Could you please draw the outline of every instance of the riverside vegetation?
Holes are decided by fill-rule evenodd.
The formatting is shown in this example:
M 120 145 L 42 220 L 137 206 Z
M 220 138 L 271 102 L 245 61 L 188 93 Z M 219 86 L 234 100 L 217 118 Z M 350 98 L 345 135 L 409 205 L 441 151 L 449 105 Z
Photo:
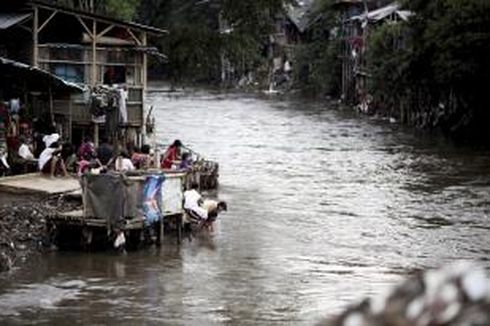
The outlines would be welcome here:
M 370 28 L 366 53 L 366 67 L 369 74 L 368 90 L 373 98 L 373 109 L 378 113 L 391 116 L 406 124 L 426 128 L 438 128 L 459 139 L 482 140 L 489 139 L 486 124 L 490 117 L 490 112 L 486 107 L 485 91 L 490 80 L 490 29 L 490 2 L 486 0 L 401 0 L 402 7 L 415 13 L 409 21 Z M 219 0 L 196 1 L 144 0 L 93 0 L 93 10 L 126 19 L 133 19 L 170 30 L 170 34 L 162 40 L 155 40 L 170 60 L 162 69 L 155 68 L 159 76 L 178 83 L 191 83 L 220 84 L 224 55 L 238 77 L 254 71 L 258 79 L 267 79 L 267 74 L 263 68 L 270 60 L 267 53 L 269 37 L 279 16 L 284 14 L 285 4 L 292 4 L 295 0 L 245 0 L 241 1 Z M 342 22 L 339 11 L 333 6 L 335 0 L 316 0 L 309 14 L 314 18 L 301 42 L 294 46 L 292 87 L 318 95 L 339 97 L 341 88 L 340 29 Z M 57 3 L 89 10 L 89 1 L 77 0 L 50 0 Z M 402 34 L 402 46 L 392 46 Z

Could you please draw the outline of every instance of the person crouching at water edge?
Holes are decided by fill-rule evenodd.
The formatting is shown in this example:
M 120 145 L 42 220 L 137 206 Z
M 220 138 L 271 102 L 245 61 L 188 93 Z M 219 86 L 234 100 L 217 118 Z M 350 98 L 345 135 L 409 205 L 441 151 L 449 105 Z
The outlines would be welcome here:
M 197 222 L 201 227 L 205 227 L 209 230 L 213 231 L 213 223 L 216 219 L 220 211 L 227 211 L 227 204 L 221 200 L 220 202 L 213 200 L 209 199 L 203 200 L 202 197 L 197 190 L 198 188 L 198 184 L 194 182 L 190 185 L 190 189 L 184 192 L 184 209 L 191 221 Z
M 215 222 L 219 213 L 223 211 L 227 211 L 227 206 L 226 202 L 222 201 L 218 201 L 211 199 L 205 199 L 203 202 L 202 207 L 207 210 L 208 218 L 205 222 L 204 225 L 210 232 L 214 231 L 213 223 Z

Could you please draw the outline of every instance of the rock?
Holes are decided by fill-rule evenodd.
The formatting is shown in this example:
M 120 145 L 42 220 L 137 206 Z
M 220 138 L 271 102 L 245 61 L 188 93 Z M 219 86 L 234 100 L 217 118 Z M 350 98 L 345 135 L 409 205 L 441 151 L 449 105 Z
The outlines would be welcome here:
M 42 249 L 37 245 L 37 241 L 32 240 L 47 238 L 45 225 L 46 221 L 46 217 L 54 215 L 59 212 L 67 211 L 76 209 L 82 204 L 79 202 L 67 201 L 63 198 L 58 196 L 40 201 L 28 201 L 11 205 L 0 206 L 0 244 L 6 249 L 1 252 L 0 261 L 0 271 L 9 270 L 14 263 L 13 257 L 18 257 L 17 253 L 21 251 L 23 257 L 28 257 L 37 250 Z
M 431 270 L 414 276 L 392 290 L 387 296 L 373 300 L 366 300 L 362 303 L 348 309 L 338 316 L 322 322 L 319 325 L 341 325 L 366 326 L 383 325 L 404 326 L 415 325 L 419 326 L 442 325 L 453 325 L 457 326 L 470 325 L 490 325 L 490 281 L 487 277 L 484 270 L 478 266 L 467 262 L 449 265 L 438 270 Z

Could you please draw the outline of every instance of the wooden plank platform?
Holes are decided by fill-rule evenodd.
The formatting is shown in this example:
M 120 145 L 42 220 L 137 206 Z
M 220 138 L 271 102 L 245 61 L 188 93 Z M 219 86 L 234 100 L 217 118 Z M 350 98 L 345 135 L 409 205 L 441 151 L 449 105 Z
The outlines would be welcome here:
M 105 219 L 89 217 L 83 217 L 83 210 L 76 210 L 74 211 L 60 213 L 56 215 L 47 217 L 47 220 L 55 224 L 61 223 L 67 225 L 75 225 L 107 228 L 107 222 Z M 131 219 L 126 219 L 124 226 L 123 225 L 124 230 L 143 229 L 144 227 L 144 217 L 136 217 Z
M 52 178 L 44 176 L 39 173 L 31 173 L 27 174 L 0 178 L 0 192 L 37 195 L 53 195 L 62 194 L 79 190 L 80 186 L 78 179 L 73 177 L 59 178 L 61 177 Z

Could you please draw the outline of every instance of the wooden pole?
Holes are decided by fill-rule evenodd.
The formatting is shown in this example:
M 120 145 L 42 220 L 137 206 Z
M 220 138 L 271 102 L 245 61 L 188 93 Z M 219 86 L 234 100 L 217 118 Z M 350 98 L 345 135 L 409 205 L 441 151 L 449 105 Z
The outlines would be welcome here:
M 144 51 L 143 55 L 143 59 L 142 76 L 143 81 L 142 79 L 143 88 L 144 92 L 146 92 L 147 86 L 147 55 Z M 147 45 L 147 34 L 145 31 L 142 36 L 142 44 L 145 48 Z
M 97 82 L 97 51 L 96 47 L 97 43 L 97 24 L 95 20 L 93 20 L 92 27 L 92 66 L 91 64 L 92 71 L 92 78 L 91 82 L 92 86 L 96 86 Z
M 146 52 L 143 52 L 142 73 L 142 82 L 143 86 L 142 93 L 141 116 L 141 121 L 142 125 L 140 126 L 140 130 L 144 130 L 145 132 L 141 132 L 140 146 L 141 146 L 146 142 L 145 137 L 146 129 L 145 126 L 145 107 L 146 103 L 147 81 L 147 70 L 148 60 Z M 147 45 L 147 33 L 143 31 L 142 38 L 142 44 L 145 48 Z
M 94 88 L 97 84 L 97 22 L 93 19 L 92 26 L 92 67 L 91 65 L 92 71 L 92 78 L 91 83 Z M 98 146 L 99 142 L 99 128 L 98 123 L 94 122 L 94 133 L 93 138 L 95 146 Z
M 177 232 L 177 244 L 179 244 L 180 245 L 182 241 L 182 231 L 183 217 L 183 213 L 179 213 L 176 218 Z
M 365 25 L 363 31 L 363 42 L 361 52 L 359 55 L 359 63 L 358 70 L 363 71 L 365 71 L 365 56 L 367 48 L 367 43 L 369 28 L 369 21 L 368 17 L 369 9 L 367 4 L 367 0 L 363 0 L 364 9 L 365 13 Z M 361 97 L 365 97 L 365 79 L 364 75 L 360 75 L 359 82 L 359 87 L 361 90 Z M 364 102 L 365 98 L 357 98 L 355 99 L 359 101 L 359 100 Z M 358 82 L 356 77 L 356 87 Z M 357 97 L 358 93 L 356 96 Z
M 33 30 L 32 28 L 33 35 L 33 47 L 32 60 L 32 64 L 34 67 L 38 67 L 38 32 L 39 18 L 38 7 L 34 7 L 33 20 Z
M 158 244 L 160 247 L 163 243 L 164 235 L 164 216 L 162 216 L 160 222 L 158 224 L 159 228 L 158 233 Z
M 54 116 L 53 99 L 52 87 L 53 86 L 49 85 L 49 90 L 48 88 L 49 96 L 49 100 L 50 118 L 50 122 L 53 126 L 54 122 Z
M 72 143 L 73 139 L 72 135 L 73 133 L 73 116 L 72 118 L 73 112 L 72 96 L 70 93 L 69 98 L 68 104 L 69 108 L 69 117 L 68 115 L 69 123 L 68 121 L 69 127 L 68 125 L 69 133 L 69 142 Z

